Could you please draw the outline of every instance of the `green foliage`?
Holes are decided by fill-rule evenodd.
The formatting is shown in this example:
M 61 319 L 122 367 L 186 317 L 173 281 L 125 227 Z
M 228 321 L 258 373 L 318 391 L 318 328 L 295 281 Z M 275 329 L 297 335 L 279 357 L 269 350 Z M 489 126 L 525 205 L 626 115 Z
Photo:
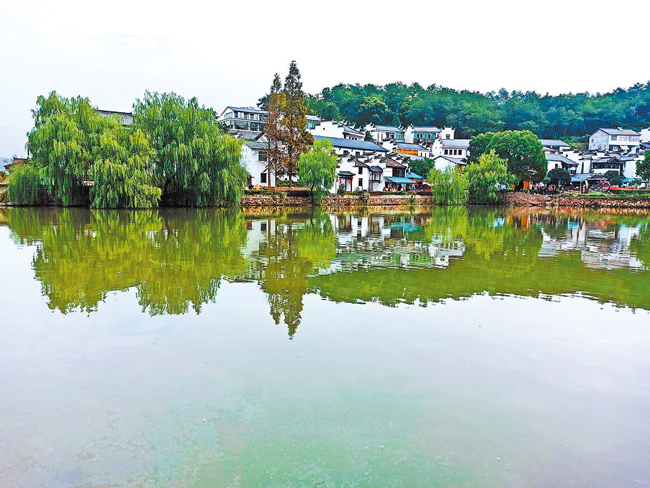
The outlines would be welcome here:
M 369 202 L 370 198 L 370 194 L 367 192 L 362 191 L 358 193 L 358 199 L 360 204 L 364 206 L 367 206 Z
M 153 175 L 158 186 L 162 187 L 162 198 L 169 203 L 196 206 L 207 206 L 222 203 L 236 205 L 242 196 L 247 174 L 240 160 L 242 142 L 222 132 L 215 122 L 214 112 L 198 105 L 196 97 L 187 101 L 174 93 L 155 93 L 147 92 L 142 100 L 137 100 L 134 109 L 134 127 L 141 130 L 149 139 L 156 155 L 152 169 Z
M 562 168 L 554 168 L 548 172 L 547 177 L 551 184 L 555 185 L 564 186 L 571 184 L 571 175 L 566 169 Z
M 645 180 L 650 180 L 650 151 L 646 151 L 643 160 L 638 162 L 636 168 L 636 175 L 641 178 Z
M 40 180 L 40 176 L 38 170 L 31 164 L 15 164 L 8 178 L 7 200 L 17 205 L 34 205 L 38 203 L 38 191 Z
M 434 168 L 431 169 L 428 176 L 428 180 L 431 184 L 432 200 L 439 205 L 462 205 L 466 203 L 468 195 L 467 188 L 467 181 L 463 174 L 453 166 L 450 165 L 441 171 Z
M 119 124 L 116 120 L 102 117 L 96 110 L 92 108 L 88 99 L 81 97 L 66 99 L 53 92 L 46 98 L 40 95 L 37 100 L 37 108 L 33 111 L 34 127 L 28 135 L 27 147 L 36 166 L 42 169 L 43 182 L 65 206 L 84 204 L 83 182 L 90 180 L 95 154 L 102 132 Z
M 502 186 L 506 187 L 513 182 L 515 178 L 508 173 L 508 168 L 506 160 L 501 158 L 492 150 L 488 153 L 482 154 L 477 163 L 469 164 L 466 168 L 465 173 L 468 183 L 469 198 L 471 202 L 481 204 L 494 204 L 498 202 L 502 191 Z
M 301 75 L 294 60 L 290 64 L 289 73 L 285 79 L 283 91 L 285 99 L 280 109 L 281 114 L 280 127 L 280 140 L 284 146 L 284 157 L 282 163 L 282 172 L 288 176 L 290 181 L 296 173 L 298 162 L 300 155 L 306 153 L 314 141 L 313 137 L 307 129 L 305 98 L 302 88 Z
M 314 201 L 319 204 L 334 184 L 336 177 L 337 158 L 333 150 L 332 144 L 330 140 L 316 140 L 311 150 L 307 153 L 301 155 L 298 165 L 299 172 L 298 175 L 299 181 L 307 186 L 312 190 Z
M 424 177 L 426 177 L 434 166 L 434 160 L 426 157 L 421 159 L 411 160 L 408 163 L 410 171 Z
M 650 83 L 637 84 L 627 90 L 619 88 L 609 93 L 592 95 L 587 93 L 552 95 L 541 95 L 535 92 L 508 91 L 503 89 L 498 92 L 483 93 L 453 89 L 432 85 L 425 88 L 416 83 L 409 85 L 399 82 L 383 85 L 340 84 L 333 87 L 326 87 L 318 95 L 308 96 L 310 112 L 327 119 L 345 120 L 354 125 L 362 127 L 367 120 L 377 124 L 397 126 L 418 125 L 454 126 L 461 137 L 471 137 L 481 133 L 505 130 L 529 130 L 541 138 L 563 139 L 575 149 L 584 148 L 586 137 L 600 127 L 627 127 L 637 130 L 650 126 Z
M 612 179 L 621 175 L 620 174 L 618 171 L 611 170 L 606 171 L 603 176 L 607 181 L 611 182 Z
M 493 150 L 501 158 L 506 160 L 508 165 L 508 171 L 519 178 L 519 180 L 537 182 L 541 181 L 546 174 L 547 163 L 540 140 L 531 131 L 505 131 L 485 133 L 471 139 L 469 149 L 470 155 L 469 162 L 477 162 L 482 155 Z
M 97 150 L 97 158 L 94 164 L 94 185 L 90 191 L 91 205 L 96 208 L 148 208 L 157 206 L 161 193 L 161 189 L 152 185 L 152 160 L 155 154 L 143 132 L 137 129 L 132 135 L 125 128 L 117 127 L 111 131 L 105 131 L 100 138 L 100 144 Z
M 621 175 L 616 175 L 618 176 L 615 176 L 610 180 L 609 181 L 612 186 L 619 187 L 621 186 L 623 182 L 621 177 L 619 176 Z

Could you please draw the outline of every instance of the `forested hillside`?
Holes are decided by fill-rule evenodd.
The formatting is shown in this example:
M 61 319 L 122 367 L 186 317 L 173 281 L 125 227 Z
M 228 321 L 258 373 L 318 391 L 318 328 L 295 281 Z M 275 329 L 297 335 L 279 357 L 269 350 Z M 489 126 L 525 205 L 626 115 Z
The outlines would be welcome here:
M 398 126 L 414 125 L 429 126 L 453 126 L 458 130 L 457 137 L 468 137 L 488 131 L 513 130 L 530 130 L 542 138 L 557 138 L 582 140 L 599 127 L 622 127 L 639 130 L 650 126 L 650 82 L 604 94 L 583 93 L 552 96 L 539 94 L 535 92 L 509 92 L 503 89 L 498 92 L 483 93 L 445 88 L 434 85 L 425 88 L 416 83 L 409 86 L 398 82 L 382 86 L 340 84 L 331 88 L 324 88 L 321 93 L 307 97 L 307 105 L 310 112 L 325 119 L 345 120 L 357 126 L 364 126 L 369 123 Z

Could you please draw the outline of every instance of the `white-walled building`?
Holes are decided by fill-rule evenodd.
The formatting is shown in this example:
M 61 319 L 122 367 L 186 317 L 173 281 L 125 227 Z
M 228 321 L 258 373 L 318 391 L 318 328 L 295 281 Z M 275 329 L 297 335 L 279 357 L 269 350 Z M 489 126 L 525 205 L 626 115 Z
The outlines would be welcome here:
M 434 166 L 437 170 L 442 171 L 446 169 L 447 167 L 452 166 L 455 168 L 464 168 L 467 164 L 465 160 L 448 156 L 441 155 L 434 157 Z
M 540 143 L 541 143 L 543 147 L 543 151 L 546 153 L 552 153 L 559 154 L 564 152 L 570 150 L 570 145 L 560 140 L 548 139 L 540 139 Z
M 642 129 L 640 132 L 640 142 L 643 143 L 650 143 L 650 128 L 645 128 L 647 129 Z
M 562 168 L 566 170 L 571 174 L 576 174 L 579 163 L 570 159 L 564 155 L 555 153 L 546 153 L 547 167 L 547 172 L 557 168 Z
M 313 135 L 336 138 L 355 140 L 363 141 L 365 137 L 365 133 L 341 122 L 335 121 L 321 121 L 321 122 L 308 130 Z
M 267 166 L 267 141 L 263 138 L 253 141 L 248 141 L 242 146 L 241 159 L 242 165 L 247 169 L 249 176 L 248 185 L 264 187 L 268 186 L 269 176 Z M 276 182 L 275 174 L 271 171 L 270 180 L 271 186 L 274 187 Z
M 394 127 L 377 125 L 378 126 L 368 125 L 365 129 L 370 133 L 372 137 L 374 142 L 381 144 L 386 141 L 392 141 L 405 142 L 405 131 L 402 129 Z
M 470 139 L 439 139 L 434 142 L 431 150 L 433 157 L 442 156 L 450 156 L 454 158 L 464 159 L 468 157 L 468 152 L 470 141 Z
M 251 107 L 241 107 L 227 106 L 217 118 L 217 121 L 227 126 L 232 130 L 239 130 L 255 132 L 260 132 L 264 130 L 268 115 L 268 111 L 258 109 Z M 311 115 L 307 115 L 307 130 L 312 129 L 321 122 L 319 117 Z
M 607 128 L 600 128 L 590 136 L 589 143 L 589 151 L 623 151 L 638 148 L 640 141 L 640 134 L 634 131 L 620 128 L 615 129 Z

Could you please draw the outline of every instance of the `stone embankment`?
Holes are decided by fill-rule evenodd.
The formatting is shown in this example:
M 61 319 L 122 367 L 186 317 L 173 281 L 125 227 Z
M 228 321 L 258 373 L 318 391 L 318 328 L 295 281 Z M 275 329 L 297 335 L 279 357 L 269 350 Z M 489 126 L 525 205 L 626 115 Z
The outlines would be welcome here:
M 331 195 L 326 197 L 321 204 L 322 207 L 331 208 L 346 208 L 364 206 L 401 206 L 416 205 L 421 206 L 432 205 L 431 197 L 424 195 L 393 195 L 389 194 L 375 195 L 369 195 L 367 193 L 358 195 Z M 303 206 L 301 207 L 314 206 L 310 196 L 291 196 L 271 195 L 247 195 L 242 198 L 241 203 L 242 207 Z
M 518 207 L 541 207 L 552 208 L 556 207 L 569 208 L 621 208 L 644 209 L 650 209 L 650 198 L 636 198 L 632 197 L 611 195 L 612 196 L 593 196 L 577 194 L 573 195 L 562 194 L 560 195 L 539 195 L 515 192 L 505 194 L 502 203 L 506 205 Z

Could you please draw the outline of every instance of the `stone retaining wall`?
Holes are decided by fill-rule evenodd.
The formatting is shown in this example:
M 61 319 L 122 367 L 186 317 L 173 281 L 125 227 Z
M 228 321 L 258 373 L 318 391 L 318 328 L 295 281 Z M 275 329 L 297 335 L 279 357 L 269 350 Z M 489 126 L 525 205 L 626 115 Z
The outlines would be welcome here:
M 343 208 L 369 206 L 396 206 L 419 205 L 432 205 L 431 196 L 414 195 L 387 195 L 370 195 L 368 201 L 363 201 L 359 195 L 331 195 L 326 197 L 322 202 L 322 206 L 328 208 Z M 241 207 L 264 207 L 287 206 L 303 206 L 301 207 L 314 206 L 311 197 L 293 197 L 289 196 L 282 198 L 278 195 L 247 195 L 242 198 L 241 203 Z
M 502 203 L 511 206 L 536 207 L 589 208 L 627 208 L 650 209 L 650 199 L 612 196 L 610 197 L 599 197 L 555 195 L 538 195 L 514 192 L 505 194 Z

